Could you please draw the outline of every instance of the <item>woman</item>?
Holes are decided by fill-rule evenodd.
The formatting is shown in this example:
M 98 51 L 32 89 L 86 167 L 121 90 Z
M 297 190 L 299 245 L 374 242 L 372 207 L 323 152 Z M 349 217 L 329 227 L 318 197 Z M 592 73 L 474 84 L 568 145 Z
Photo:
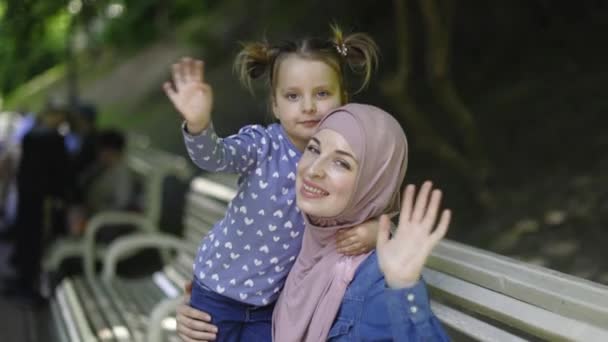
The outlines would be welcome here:
M 372 106 L 357 104 L 350 104 L 330 112 L 322 121 L 299 162 L 296 184 L 297 203 L 304 215 L 307 225 L 303 239 L 302 249 L 290 273 L 273 315 L 273 341 L 321 341 L 386 340 L 409 341 L 449 339 L 430 309 L 428 295 L 420 274 L 425 261 L 434 246 L 446 233 L 450 219 L 450 211 L 444 210 L 436 224 L 441 197 L 440 190 L 431 191 L 431 182 L 424 183 L 415 200 L 415 187 L 410 185 L 405 190 L 398 228 L 393 238 L 389 240 L 389 217 L 396 214 L 399 207 L 399 188 L 404 179 L 407 162 L 407 144 L 405 136 L 397 121 L 384 111 Z M 376 251 L 357 257 L 343 256 L 336 251 L 334 235 L 340 229 L 353 226 L 379 216 L 381 224 Z M 215 328 L 207 323 L 212 318 L 183 305 L 178 308 L 178 332 L 185 341 L 213 340 Z

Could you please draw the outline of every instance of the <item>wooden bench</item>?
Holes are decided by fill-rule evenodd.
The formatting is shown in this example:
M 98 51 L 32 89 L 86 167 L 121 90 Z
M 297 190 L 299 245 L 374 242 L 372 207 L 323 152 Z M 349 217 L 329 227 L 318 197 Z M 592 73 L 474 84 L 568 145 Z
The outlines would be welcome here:
M 454 341 L 516 341 L 539 340 L 564 341 L 608 341 L 608 287 L 579 278 L 451 241 L 446 239 L 439 244 L 429 259 L 423 274 L 431 293 L 433 310 L 443 323 Z M 184 216 L 186 226 L 184 240 L 180 241 L 174 238 L 148 235 L 133 236 L 122 239 L 111 246 L 105 259 L 102 280 L 92 279 L 88 282 L 102 284 L 107 293 L 105 298 L 100 290 L 95 296 L 121 308 L 110 314 L 129 322 L 122 325 L 98 325 L 97 331 L 90 327 L 92 335 L 98 336 L 113 330 L 115 336 L 128 330 L 130 338 L 152 342 L 176 340 L 174 312 L 179 302 L 183 284 L 191 279 L 192 259 L 197 245 L 203 235 L 222 214 L 231 195 L 225 184 L 213 184 L 218 180 L 196 179 L 192 184 L 188 197 L 188 207 Z M 144 279 L 126 280 L 116 276 L 115 264 L 131 250 L 145 246 L 153 246 L 178 250 L 176 257 L 159 272 Z M 85 308 L 71 310 L 85 317 L 98 310 L 74 300 L 71 305 Z M 84 326 L 92 327 L 92 319 L 81 322 Z M 65 290 L 64 297 L 77 297 Z M 229 194 L 222 198 L 221 193 Z

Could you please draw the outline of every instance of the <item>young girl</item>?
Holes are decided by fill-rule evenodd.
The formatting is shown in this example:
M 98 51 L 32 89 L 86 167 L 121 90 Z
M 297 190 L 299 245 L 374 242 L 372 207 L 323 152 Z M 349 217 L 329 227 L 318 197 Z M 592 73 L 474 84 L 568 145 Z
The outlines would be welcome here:
M 191 305 L 210 314 L 220 331 L 218 340 L 270 340 L 269 332 L 274 304 L 300 249 L 304 226 L 303 218 L 295 204 L 295 182 L 296 166 L 304 148 L 324 115 L 347 101 L 348 93 L 344 76 L 346 69 L 363 73 L 361 88 L 367 85 L 376 62 L 376 45 L 367 35 L 359 33 L 343 37 L 339 29 L 334 29 L 333 39 L 309 39 L 272 45 L 265 43 L 246 44 L 236 60 L 235 67 L 244 83 L 250 87 L 251 80 L 267 74 L 272 112 L 280 123 L 264 127 L 253 125 L 242 128 L 238 134 L 223 139 L 216 136 L 211 124 L 212 88 L 204 82 L 203 63 L 186 58 L 173 66 L 174 89 L 169 83 L 164 85 L 166 93 L 185 120 L 183 128 L 186 145 L 191 159 L 200 167 L 209 171 L 235 172 L 240 175 L 238 193 L 229 205 L 225 217 L 214 225 L 210 233 L 203 239 L 194 263 L 193 299 Z M 367 229 L 360 229 L 367 235 L 350 234 L 346 233 L 339 237 L 338 245 L 355 247 L 353 252 L 360 254 L 369 251 L 375 245 L 375 235 Z

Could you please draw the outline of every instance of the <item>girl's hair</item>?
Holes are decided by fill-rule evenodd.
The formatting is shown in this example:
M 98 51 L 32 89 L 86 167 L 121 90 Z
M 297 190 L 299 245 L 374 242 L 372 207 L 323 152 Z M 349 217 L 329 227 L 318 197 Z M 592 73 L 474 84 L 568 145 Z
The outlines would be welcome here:
M 312 38 L 306 38 L 295 41 L 282 41 L 274 46 L 266 41 L 245 43 L 242 49 L 235 59 L 234 68 L 241 81 L 249 90 L 253 92 L 252 81 L 265 76 L 270 89 L 271 97 L 274 97 L 274 90 L 276 86 L 276 75 L 281 62 L 288 56 L 293 54 L 299 57 L 322 61 L 335 70 L 339 78 L 339 83 L 342 94 L 348 96 L 346 85 L 346 69 L 361 76 L 361 83 L 355 93 L 364 89 L 369 83 L 373 71 L 377 68 L 378 58 L 378 47 L 372 38 L 364 33 L 356 33 L 345 35 L 337 25 L 331 25 L 332 37 L 328 39 Z M 342 100 L 345 104 L 349 99 L 343 97 Z

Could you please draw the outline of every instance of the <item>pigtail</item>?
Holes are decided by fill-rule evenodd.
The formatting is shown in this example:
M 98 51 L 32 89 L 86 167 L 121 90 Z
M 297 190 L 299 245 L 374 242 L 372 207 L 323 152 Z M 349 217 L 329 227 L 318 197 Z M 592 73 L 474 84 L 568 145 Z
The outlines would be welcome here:
M 242 49 L 236 56 L 233 66 L 234 71 L 243 85 L 253 93 L 252 81 L 259 78 L 264 75 L 272 64 L 273 60 L 276 56 L 276 54 L 266 41 L 256 42 L 244 43 Z
M 335 25 L 331 25 L 332 35 L 331 41 L 335 48 L 336 52 L 344 63 L 356 74 L 362 75 L 362 80 L 361 85 L 356 92 L 363 90 L 369 83 L 373 72 L 376 71 L 378 63 L 378 47 L 374 40 L 367 34 L 363 33 L 356 33 L 345 35 L 339 26 Z

